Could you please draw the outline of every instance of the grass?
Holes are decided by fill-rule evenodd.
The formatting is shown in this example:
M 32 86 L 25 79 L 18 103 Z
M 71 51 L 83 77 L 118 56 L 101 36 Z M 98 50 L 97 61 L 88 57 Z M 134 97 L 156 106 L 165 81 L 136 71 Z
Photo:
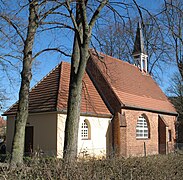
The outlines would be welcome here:
M 126 159 L 122 158 L 118 158 L 97 160 L 94 158 L 87 160 L 82 159 L 69 165 L 63 162 L 63 160 L 54 158 L 44 158 L 36 157 L 25 159 L 25 162 L 23 166 L 15 168 L 14 170 L 10 170 L 6 167 L 0 166 L 0 179 L 11 180 L 21 179 L 32 180 L 67 180 L 116 180 L 176 180 L 183 179 L 183 155 L 179 154 L 170 154 L 168 155 L 160 155 L 144 157 L 128 158 Z

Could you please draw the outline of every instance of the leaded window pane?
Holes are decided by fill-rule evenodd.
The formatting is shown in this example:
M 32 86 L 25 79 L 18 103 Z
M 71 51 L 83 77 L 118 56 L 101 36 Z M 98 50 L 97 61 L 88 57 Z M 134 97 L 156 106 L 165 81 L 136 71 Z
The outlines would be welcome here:
M 86 122 L 84 121 L 81 126 L 81 138 L 84 139 L 88 139 L 88 126 Z
M 139 117 L 137 122 L 136 131 L 136 137 L 139 138 L 148 138 L 148 134 L 149 132 L 147 122 L 145 118 L 143 117 Z

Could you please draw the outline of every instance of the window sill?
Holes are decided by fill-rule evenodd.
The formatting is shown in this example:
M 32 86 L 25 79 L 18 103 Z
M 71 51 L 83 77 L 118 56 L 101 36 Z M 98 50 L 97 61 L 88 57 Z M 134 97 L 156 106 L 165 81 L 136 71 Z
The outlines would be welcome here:
M 136 138 L 136 140 L 150 140 L 150 138 Z
M 92 139 L 87 139 L 83 138 L 80 140 L 90 140 Z

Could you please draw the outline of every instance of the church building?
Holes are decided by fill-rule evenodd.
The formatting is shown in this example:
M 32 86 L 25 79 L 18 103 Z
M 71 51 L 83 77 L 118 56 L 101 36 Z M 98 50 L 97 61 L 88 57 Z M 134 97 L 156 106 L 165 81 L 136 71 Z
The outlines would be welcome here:
M 139 23 L 135 40 L 133 54 L 135 65 L 126 62 L 93 50 L 88 51 L 90 55 L 87 66 L 83 81 L 81 110 L 78 139 L 78 156 L 91 156 L 100 157 L 113 155 L 117 155 L 125 157 L 134 156 L 141 156 L 155 154 L 166 154 L 173 151 L 176 137 L 175 130 L 175 123 L 178 115 L 173 106 L 157 84 L 149 74 L 147 64 L 148 56 L 145 50 L 142 29 Z M 48 74 L 34 87 L 30 90 L 29 105 L 29 116 L 26 128 L 25 143 L 25 153 L 30 153 L 40 151 L 47 155 L 53 155 L 58 157 L 62 157 L 63 151 L 65 123 L 66 119 L 68 94 L 69 90 L 70 70 L 70 63 L 62 62 Z M 13 134 L 14 136 L 14 128 L 18 104 L 17 102 L 4 113 L 7 118 L 7 151 L 11 153 Z

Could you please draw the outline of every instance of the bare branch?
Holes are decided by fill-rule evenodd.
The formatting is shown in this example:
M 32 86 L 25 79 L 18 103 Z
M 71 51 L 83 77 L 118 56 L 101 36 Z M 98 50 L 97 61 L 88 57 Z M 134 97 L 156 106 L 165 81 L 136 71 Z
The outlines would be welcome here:
M 138 10 L 141 20 L 143 24 L 144 27 L 144 24 L 142 12 L 139 6 L 136 1 L 137 0 L 133 0 L 133 1 L 135 5 Z
M 62 3 L 61 3 L 58 5 L 50 9 L 45 13 L 43 14 L 41 20 L 40 18 L 40 22 L 44 20 L 44 18 L 45 20 L 47 16 L 52 13 L 57 9 L 64 5 L 66 3 L 64 2 Z
M 88 29 L 87 15 L 86 10 L 86 4 L 85 0 L 82 0 L 81 3 L 80 7 L 81 11 L 82 18 L 82 22 L 84 30 L 84 31 Z
M 41 25 L 58 25 L 62 28 L 67 28 L 73 30 L 74 31 L 76 30 L 72 27 L 64 23 L 58 22 L 41 22 L 40 26 Z
M 17 69 L 16 65 L 14 64 L 9 60 L 4 57 L 0 57 L 0 59 L 1 59 L 5 62 L 6 62 L 16 69 Z M 1 64 L 0 62 L 1 66 L 6 66 L 4 65 L 6 64 L 1 62 Z M 7 67 L 3 69 L 5 70 L 3 71 L 7 71 Z
M 44 49 L 40 51 L 36 54 L 34 55 L 33 59 L 34 59 L 40 55 L 41 54 L 45 52 L 52 51 L 56 51 L 68 57 L 71 57 L 71 55 L 66 53 L 66 52 L 63 51 L 58 48 L 46 48 L 48 49 Z
M 65 13 L 59 12 L 55 11 L 57 12 L 52 12 L 49 14 L 54 15 L 58 15 L 63 16 L 67 18 L 71 18 L 70 17 L 69 15 Z
M 54 27 L 46 28 L 42 29 L 37 31 L 37 33 L 48 31 L 58 29 L 67 28 L 69 27 L 63 26 L 52 26 Z M 75 30 L 73 29 L 72 29 L 73 31 Z
M 76 31 L 77 30 L 79 32 L 78 26 L 75 18 L 70 6 L 70 1 L 67 0 L 66 2 L 66 6 L 71 18 L 73 24 Z
M 13 27 L 23 42 L 24 44 L 25 42 L 24 38 L 21 33 L 18 29 L 17 27 L 8 17 L 4 15 L 0 15 L 1 19 L 2 18 Z
M 107 4 L 107 7 L 113 12 L 115 17 L 117 16 L 124 22 L 124 18 L 130 19 L 128 18 L 130 17 L 122 15 L 117 11 L 119 10 L 117 10 L 113 7 L 111 6 L 111 2 L 110 4 Z M 115 18 L 115 19 L 116 19 L 117 18 Z
M 98 18 L 99 14 L 102 9 L 108 2 L 108 0 L 103 0 L 105 1 L 102 1 L 94 13 L 89 23 L 90 30 L 91 29 L 92 29 L 95 23 L 97 18 Z

